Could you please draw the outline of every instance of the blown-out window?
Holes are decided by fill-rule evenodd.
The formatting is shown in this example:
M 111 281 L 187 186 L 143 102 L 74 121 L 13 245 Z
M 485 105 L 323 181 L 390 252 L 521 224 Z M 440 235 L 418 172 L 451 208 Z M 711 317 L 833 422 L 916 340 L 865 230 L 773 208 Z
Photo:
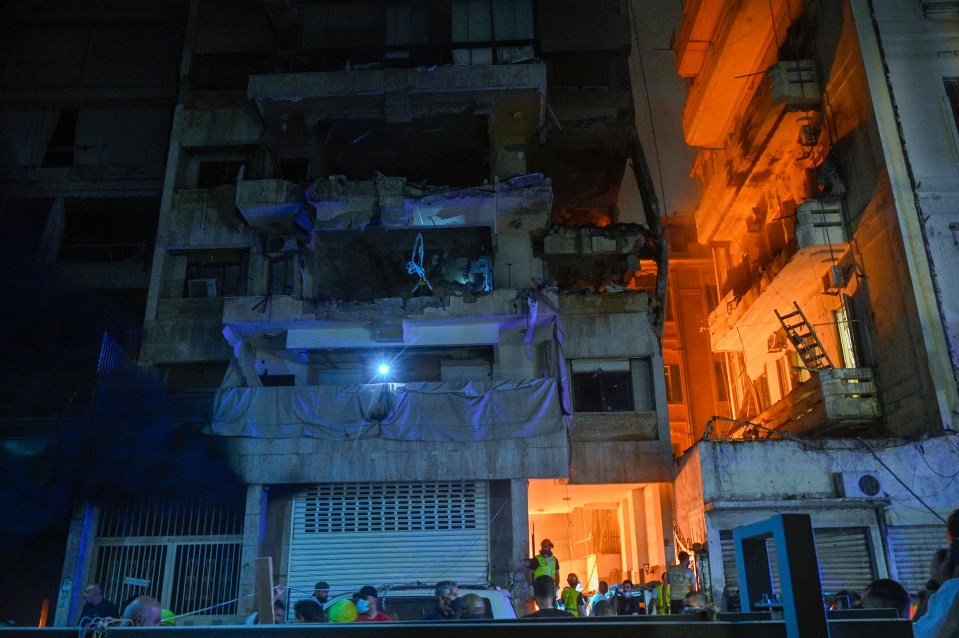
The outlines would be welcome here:
M 571 361 L 573 384 L 574 409 L 578 412 L 616 412 L 653 410 L 655 406 L 652 393 L 650 360 L 644 359 L 580 359 Z

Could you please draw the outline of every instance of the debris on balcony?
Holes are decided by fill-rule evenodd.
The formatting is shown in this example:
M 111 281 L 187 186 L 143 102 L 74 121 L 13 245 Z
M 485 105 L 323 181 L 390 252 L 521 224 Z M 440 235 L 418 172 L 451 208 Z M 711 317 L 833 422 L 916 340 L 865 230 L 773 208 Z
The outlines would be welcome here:
M 633 289 L 636 271 L 641 270 L 641 260 L 651 258 L 653 254 L 648 244 L 649 231 L 641 225 L 620 223 L 604 226 L 582 226 L 571 228 L 555 226 L 541 233 L 543 259 L 547 262 L 550 273 L 561 289 L 568 291 L 590 291 L 611 292 L 616 290 Z

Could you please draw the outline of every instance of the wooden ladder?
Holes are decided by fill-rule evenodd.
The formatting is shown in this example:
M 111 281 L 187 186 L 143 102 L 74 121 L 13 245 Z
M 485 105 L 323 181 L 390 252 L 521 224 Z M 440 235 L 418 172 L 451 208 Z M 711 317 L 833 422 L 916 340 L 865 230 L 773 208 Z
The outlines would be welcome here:
M 823 348 L 813 328 L 809 323 L 797 302 L 794 302 L 795 311 L 781 316 L 778 310 L 774 310 L 787 335 L 807 369 L 815 371 L 829 369 L 834 367 L 828 355 Z

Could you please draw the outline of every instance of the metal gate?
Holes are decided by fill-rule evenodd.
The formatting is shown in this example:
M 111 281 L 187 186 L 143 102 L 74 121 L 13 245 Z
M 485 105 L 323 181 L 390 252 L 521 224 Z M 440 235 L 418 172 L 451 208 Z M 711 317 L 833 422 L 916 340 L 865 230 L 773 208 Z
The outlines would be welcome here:
M 142 595 L 151 595 L 177 614 L 193 613 L 197 618 L 182 620 L 179 624 L 207 624 L 222 616 L 237 614 L 243 515 L 242 508 L 182 499 L 161 502 L 139 499 L 107 504 L 101 512 L 94 549 L 93 581 L 100 583 L 106 596 L 116 602 L 121 610 L 131 600 Z
M 909 591 L 913 593 L 919 592 L 930 578 L 930 564 L 934 553 L 938 548 L 946 546 L 945 525 L 934 526 L 889 526 L 888 531 L 888 542 L 891 555 L 892 577 L 898 581 Z
M 296 495 L 292 520 L 288 584 L 295 599 L 308 597 L 319 579 L 331 584 L 331 597 L 356 591 L 364 585 L 431 583 L 446 579 L 464 583 L 486 583 L 489 579 L 488 491 L 486 482 L 439 482 L 435 483 L 352 483 L 316 485 Z

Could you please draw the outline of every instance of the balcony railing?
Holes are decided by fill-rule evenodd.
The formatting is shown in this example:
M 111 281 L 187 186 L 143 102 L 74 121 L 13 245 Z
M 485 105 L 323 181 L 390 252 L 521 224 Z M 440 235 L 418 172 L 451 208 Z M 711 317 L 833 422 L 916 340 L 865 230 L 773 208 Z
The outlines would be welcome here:
M 872 368 L 841 368 L 818 371 L 811 379 L 801 384 L 782 399 L 757 417 L 756 421 L 769 429 L 791 432 L 822 433 L 839 428 L 846 429 L 869 425 L 882 417 Z

